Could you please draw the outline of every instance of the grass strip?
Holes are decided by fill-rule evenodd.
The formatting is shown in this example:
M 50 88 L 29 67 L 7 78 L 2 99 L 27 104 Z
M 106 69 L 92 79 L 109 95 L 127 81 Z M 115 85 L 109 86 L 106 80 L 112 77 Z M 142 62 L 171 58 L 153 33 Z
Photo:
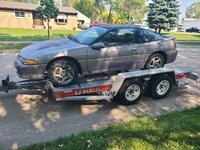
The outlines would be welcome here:
M 139 118 L 133 121 L 127 123 L 123 123 L 118 125 L 112 125 L 106 128 L 101 129 L 93 131 L 85 132 L 67 137 L 60 138 L 54 141 L 38 144 L 33 145 L 21 149 L 26 150 L 32 149 L 37 150 L 45 149 L 52 150 L 82 150 L 86 149 L 99 150 L 113 150 L 117 149 L 124 150 L 131 150 L 135 149 L 138 150 L 149 149 L 147 150 L 155 149 L 159 150 L 161 149 L 165 150 L 166 149 L 174 150 L 181 149 L 179 150 L 192 149 L 200 149 L 200 118 L 199 120 L 200 112 L 200 107 L 198 107 L 193 109 L 170 113 L 165 115 L 151 118 Z

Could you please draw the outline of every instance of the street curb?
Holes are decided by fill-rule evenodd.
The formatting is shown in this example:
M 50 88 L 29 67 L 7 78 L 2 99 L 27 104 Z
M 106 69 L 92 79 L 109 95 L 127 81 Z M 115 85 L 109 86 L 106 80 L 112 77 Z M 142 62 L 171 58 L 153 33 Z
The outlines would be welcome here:
M 181 41 L 177 40 L 176 42 L 178 43 L 185 42 L 200 42 L 200 40 L 193 40 L 195 41 L 187 40 L 179 40 Z

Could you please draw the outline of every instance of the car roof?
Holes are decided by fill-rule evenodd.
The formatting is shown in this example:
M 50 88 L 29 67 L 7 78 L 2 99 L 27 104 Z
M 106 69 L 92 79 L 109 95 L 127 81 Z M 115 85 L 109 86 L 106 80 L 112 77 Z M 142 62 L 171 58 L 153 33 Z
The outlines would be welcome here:
M 101 25 L 97 25 L 97 26 L 111 30 L 113 29 L 120 28 L 138 28 L 138 27 L 133 25 L 129 25 L 115 24 L 99 24 Z

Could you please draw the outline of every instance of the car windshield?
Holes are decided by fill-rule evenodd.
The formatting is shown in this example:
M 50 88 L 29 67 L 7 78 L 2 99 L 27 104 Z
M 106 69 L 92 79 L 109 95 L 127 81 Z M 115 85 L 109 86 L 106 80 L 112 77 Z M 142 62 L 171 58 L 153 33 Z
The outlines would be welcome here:
M 101 37 L 102 35 L 108 31 L 108 29 L 100 27 L 93 27 L 89 29 L 84 31 L 73 37 L 74 41 L 76 41 L 82 44 L 89 45 L 94 42 L 97 38 Z

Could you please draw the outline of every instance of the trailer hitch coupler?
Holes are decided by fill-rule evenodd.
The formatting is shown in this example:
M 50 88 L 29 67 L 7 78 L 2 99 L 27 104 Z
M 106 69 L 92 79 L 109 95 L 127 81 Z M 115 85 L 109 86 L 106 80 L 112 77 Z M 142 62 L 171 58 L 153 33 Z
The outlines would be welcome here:
M 2 84 L 3 86 L 7 86 L 9 82 L 10 78 L 9 80 L 9 75 L 3 75 L 2 80 Z

